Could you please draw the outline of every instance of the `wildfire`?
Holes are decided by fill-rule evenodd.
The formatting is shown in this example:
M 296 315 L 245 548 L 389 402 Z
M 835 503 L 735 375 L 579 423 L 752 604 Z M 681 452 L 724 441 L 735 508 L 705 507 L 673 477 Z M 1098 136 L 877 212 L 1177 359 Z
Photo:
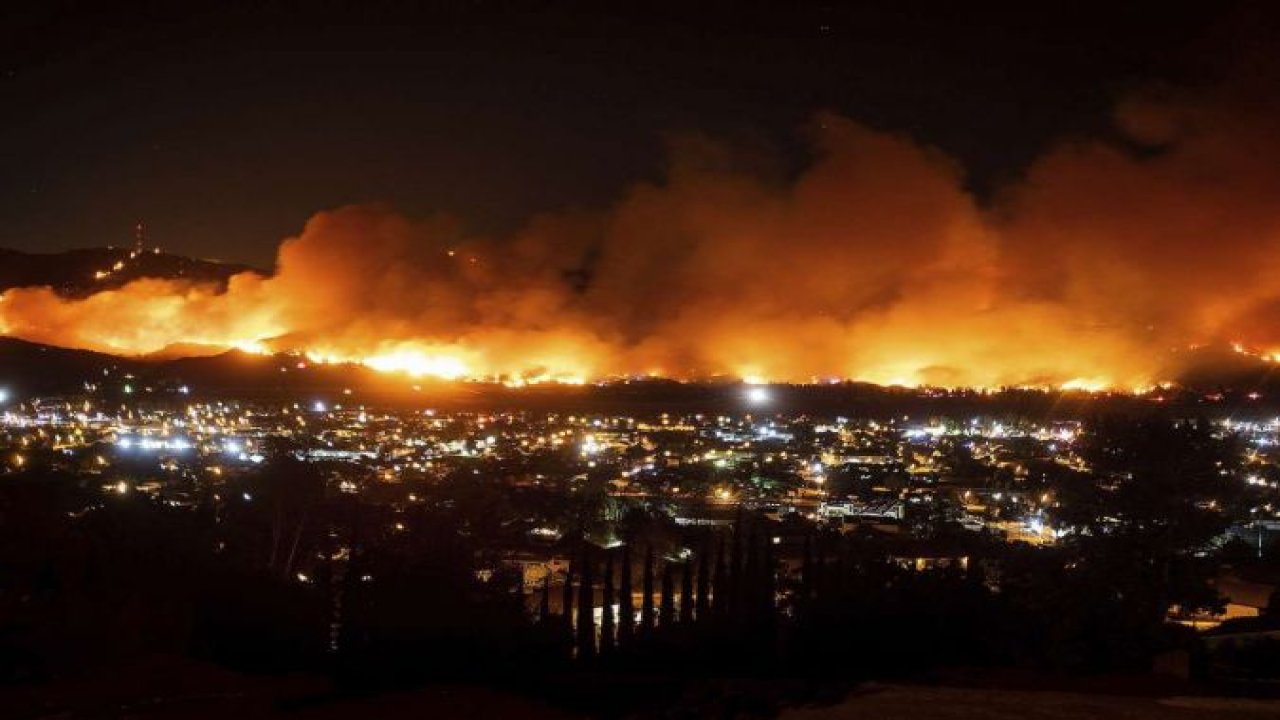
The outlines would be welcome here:
M 272 273 L 243 272 L 221 285 L 147 278 L 73 299 L 46 287 L 12 288 L 0 295 L 0 334 L 61 346 L 130 355 L 214 353 L 234 348 L 253 353 L 291 352 L 320 363 L 354 363 L 412 378 L 576 383 L 654 373 L 680 379 L 738 377 L 750 383 L 852 380 L 910 387 L 957 388 L 1038 387 L 1084 392 L 1145 390 L 1179 377 L 1189 354 L 1158 350 L 1235 337 L 1238 353 L 1280 363 L 1279 282 L 1280 235 L 1270 199 L 1280 193 L 1280 127 L 1224 94 L 1185 108 L 1175 96 L 1122 107 L 1119 132 L 1132 134 L 1132 143 L 1080 142 L 1052 150 L 1026 169 L 1027 182 L 1001 188 L 999 212 L 973 198 L 955 162 L 900 135 L 878 132 L 832 114 L 815 118 L 811 166 L 787 179 L 751 173 L 728 146 L 675 154 L 665 180 L 637 184 L 606 210 L 542 214 L 506 238 L 473 237 L 452 217 L 411 220 L 379 206 L 354 206 L 319 213 L 280 247 Z M 1131 151 L 1170 127 L 1156 157 Z
M 1237 354 L 1253 358 L 1270 363 L 1280 363 L 1280 350 L 1273 349 L 1269 350 L 1261 350 L 1250 347 L 1239 341 L 1232 341 L 1230 344 L 1232 351 Z
M 428 376 L 451 380 L 462 378 L 474 373 L 468 369 L 468 365 L 458 357 L 446 355 L 430 355 L 415 351 L 401 351 L 392 353 L 364 358 L 361 362 L 368 367 L 385 372 L 400 372 L 415 377 Z
M 1112 383 L 1106 379 L 1102 378 L 1074 378 L 1060 384 L 1060 389 L 1068 391 L 1081 391 L 1094 393 L 1105 391 L 1114 387 Z
M 510 387 L 518 387 L 546 383 L 582 385 L 589 379 L 579 371 L 567 369 L 554 370 L 501 372 L 486 364 L 480 354 L 463 348 L 410 342 L 393 343 L 392 348 L 366 354 L 328 350 L 309 350 L 304 353 L 308 361 L 315 364 L 348 364 L 361 365 L 382 373 L 397 374 L 415 379 L 428 378 L 447 381 L 468 380 L 500 382 Z
M 320 350 L 309 350 L 304 353 L 310 362 L 320 364 L 359 364 L 381 372 L 398 373 L 415 378 L 429 377 L 448 380 L 454 380 L 476 375 L 462 358 L 446 352 L 403 347 L 398 349 L 369 355 L 349 354 Z
M 229 343 L 230 347 L 245 353 L 262 355 L 269 354 L 271 351 L 269 346 L 265 341 L 249 339 L 251 340 L 237 340 Z

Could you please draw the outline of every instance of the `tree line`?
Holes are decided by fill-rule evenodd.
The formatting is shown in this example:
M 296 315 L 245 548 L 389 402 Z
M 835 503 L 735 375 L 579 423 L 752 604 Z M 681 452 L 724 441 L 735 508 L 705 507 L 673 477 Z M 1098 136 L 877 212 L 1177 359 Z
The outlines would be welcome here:
M 1049 489 L 1060 499 L 1052 517 L 1065 534 L 1053 547 L 1028 547 L 961 530 L 942 519 L 909 539 L 865 531 L 842 533 L 795 518 L 779 522 L 748 513 L 722 530 L 654 528 L 661 515 L 646 510 L 603 521 L 583 505 L 570 508 L 581 524 L 560 546 L 572 559 L 564 578 L 547 577 L 529 598 L 517 572 L 503 565 L 504 517 L 484 517 L 496 504 L 464 496 L 475 488 L 446 482 L 412 507 L 396 507 L 329 490 L 323 470 L 279 454 L 260 473 L 204 489 L 192 507 L 175 507 L 138 494 L 102 494 L 99 477 L 35 466 L 0 480 L 0 681 L 44 681 L 144 652 L 182 653 L 253 673 L 314 671 L 347 686 L 372 688 L 461 679 L 527 684 L 551 677 L 662 675 L 685 677 L 805 675 L 843 681 L 924 673 L 949 665 L 1015 666 L 1051 671 L 1142 671 L 1162 650 L 1198 648 L 1195 633 L 1166 621 L 1169 610 L 1221 607 L 1211 582 L 1223 556 L 1214 544 L 1243 502 L 1232 484 L 1239 455 L 1235 440 L 1206 423 L 1128 419 L 1092 422 L 1078 450 L 1089 471 L 1065 473 Z M 923 571 L 900 561 L 921 545 L 950 548 L 951 563 Z M 621 542 L 592 543 L 603 525 Z

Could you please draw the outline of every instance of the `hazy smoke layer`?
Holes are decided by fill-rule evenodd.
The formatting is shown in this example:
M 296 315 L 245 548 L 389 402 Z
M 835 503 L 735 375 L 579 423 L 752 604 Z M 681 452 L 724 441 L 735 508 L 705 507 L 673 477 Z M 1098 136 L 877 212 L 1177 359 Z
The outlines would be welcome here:
M 1169 378 L 1169 350 L 1197 343 L 1239 341 L 1267 352 L 1280 345 L 1280 252 L 1280 114 L 1268 104 L 1277 93 L 1232 86 L 1192 101 L 1172 95 L 1129 100 L 1117 111 L 1117 140 L 1064 143 L 1041 159 L 990 207 L 981 207 L 963 188 L 961 169 L 947 158 L 900 135 L 874 131 L 842 117 L 819 115 L 809 129 L 814 159 L 800 177 L 780 179 L 747 155 L 702 139 L 677 146 L 664 183 L 635 185 L 607 212 L 542 215 L 510 238 L 476 238 L 445 216 L 417 222 L 372 205 L 319 213 L 281 246 L 274 275 L 241 274 L 225 290 L 149 279 L 80 300 L 63 300 L 46 288 L 13 289 L 0 297 L 0 331 L 30 340 L 121 353 L 148 353 L 178 347 L 302 350 L 320 358 L 364 361 L 376 367 L 445 376 L 586 377 L 645 374 L 684 377 L 719 375 L 801 381 L 839 377 L 902 384 L 1134 386 Z

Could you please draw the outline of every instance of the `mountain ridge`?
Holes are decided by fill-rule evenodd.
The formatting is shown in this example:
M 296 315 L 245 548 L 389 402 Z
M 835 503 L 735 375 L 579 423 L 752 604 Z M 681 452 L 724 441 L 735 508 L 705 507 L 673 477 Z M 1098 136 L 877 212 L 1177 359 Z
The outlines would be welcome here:
M 485 383 L 447 383 L 383 374 L 358 365 L 317 366 L 294 354 L 254 355 L 204 346 L 175 346 L 147 356 L 116 355 L 36 343 L 0 334 L 0 383 L 17 383 L 27 395 L 72 393 L 115 369 L 124 374 L 137 375 L 156 386 L 175 387 L 192 384 L 222 391 L 256 394 L 307 389 L 338 389 L 355 384 L 386 391 L 397 388 L 430 386 L 434 388 L 486 387 Z M 248 271 L 263 272 L 247 265 L 186 257 L 150 249 L 111 247 L 88 247 L 48 253 L 34 253 L 0 247 L 0 294 L 17 287 L 49 287 L 63 297 L 74 298 L 119 287 L 143 278 L 211 284 L 224 287 L 233 275 Z M 1280 363 L 1220 346 L 1182 350 L 1174 372 L 1181 391 L 1213 394 L 1236 393 L 1243 398 L 1262 393 L 1280 402 Z M 673 383 L 685 387 L 721 387 L 725 384 L 710 382 Z M 882 387 L 886 399 L 916 391 Z M 636 384 L 632 388 L 659 389 L 657 384 Z M 619 379 L 604 384 L 627 385 L 627 381 Z M 842 383 L 845 388 L 867 384 Z M 310 365 L 304 373 L 298 365 Z
M 36 253 L 0 247 L 0 292 L 19 287 L 49 287 L 63 297 L 78 298 L 100 291 L 119 288 L 133 281 L 146 278 L 214 284 L 224 288 L 231 276 L 248 271 L 263 272 L 247 265 L 208 259 L 199 259 L 163 252 L 156 248 L 143 249 L 109 246 L 80 248 L 44 253 Z

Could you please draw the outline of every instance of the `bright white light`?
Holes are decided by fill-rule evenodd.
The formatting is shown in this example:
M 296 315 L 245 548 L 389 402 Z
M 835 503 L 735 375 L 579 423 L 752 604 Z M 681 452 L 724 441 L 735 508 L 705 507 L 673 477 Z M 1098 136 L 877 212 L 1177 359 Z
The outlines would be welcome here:
M 9 397 L 8 391 L 4 389 L 0 389 L 0 404 L 4 403 L 8 401 Z
M 750 403 L 758 405 L 767 404 L 770 400 L 770 394 L 767 388 L 760 386 L 754 386 L 746 389 L 746 398 Z
M 313 406 L 313 410 L 316 412 L 326 412 L 326 404 L 320 401 L 316 401 Z

